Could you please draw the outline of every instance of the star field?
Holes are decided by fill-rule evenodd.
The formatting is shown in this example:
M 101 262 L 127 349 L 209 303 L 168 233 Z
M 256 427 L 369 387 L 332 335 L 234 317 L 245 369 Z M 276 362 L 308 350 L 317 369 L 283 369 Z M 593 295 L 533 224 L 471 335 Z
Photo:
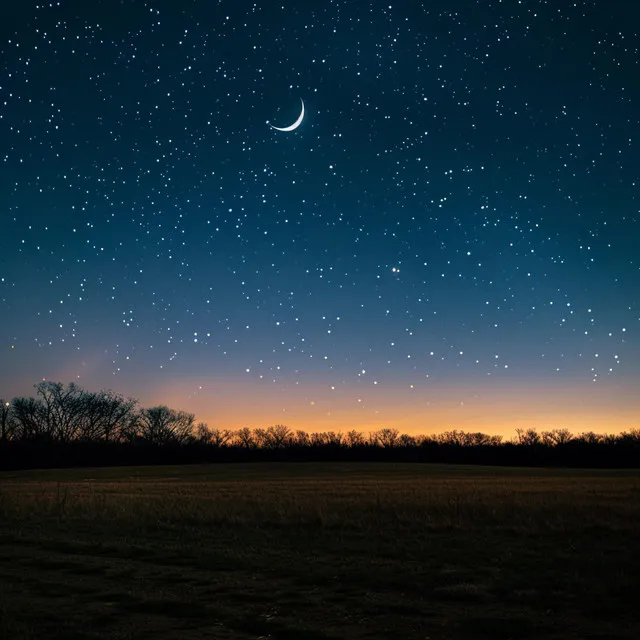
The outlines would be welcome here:
M 322 2 L 62 1 L 45 3 L 27 1 L 0 9 L 0 305 L 1 393 L 8 396 L 28 393 L 43 378 L 120 391 L 151 403 L 170 403 L 222 426 L 287 422 L 292 428 L 394 426 L 420 431 L 457 425 L 509 432 L 520 420 L 545 426 L 637 427 L 640 362 L 639 256 L 640 8 L 629 2 L 566 1 L 435 0 L 429 3 L 340 0 Z M 294 132 L 275 131 L 297 119 L 303 99 L 306 118 Z

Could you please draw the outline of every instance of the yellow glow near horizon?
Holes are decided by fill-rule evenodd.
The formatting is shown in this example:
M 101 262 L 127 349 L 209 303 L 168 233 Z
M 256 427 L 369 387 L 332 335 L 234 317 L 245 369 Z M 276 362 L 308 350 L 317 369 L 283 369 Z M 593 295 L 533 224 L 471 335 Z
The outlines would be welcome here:
M 195 413 L 197 420 L 218 428 L 263 427 L 280 423 L 294 430 L 317 431 L 343 431 L 354 429 L 366 432 L 390 426 L 408 434 L 431 434 L 451 430 L 478 431 L 512 437 L 516 429 L 536 428 L 540 431 L 564 427 L 575 433 L 590 431 L 601 433 L 614 433 L 637 427 L 640 404 L 633 389 L 618 389 L 615 394 L 609 389 L 595 389 L 586 397 L 581 387 L 555 387 L 544 385 L 522 387 L 515 385 L 501 389 L 462 387 L 441 388 L 426 397 L 407 387 L 357 391 L 331 390 L 323 385 L 313 385 L 265 388 L 261 383 L 214 381 L 193 383 L 189 379 L 146 390 L 139 396 L 143 405 L 164 404 Z

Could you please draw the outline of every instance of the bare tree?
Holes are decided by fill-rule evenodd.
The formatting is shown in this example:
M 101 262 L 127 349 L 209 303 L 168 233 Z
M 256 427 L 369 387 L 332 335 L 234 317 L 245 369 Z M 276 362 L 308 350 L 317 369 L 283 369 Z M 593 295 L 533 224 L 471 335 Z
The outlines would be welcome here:
M 466 433 L 466 440 L 465 444 L 468 446 L 493 446 L 501 441 L 501 437 L 497 435 L 497 442 L 496 437 L 485 434 L 481 432 Z
M 265 428 L 255 428 L 252 433 L 254 438 L 255 446 L 262 448 L 267 448 L 269 445 L 269 437 Z
M 334 447 L 338 447 L 342 446 L 344 438 L 344 434 L 340 432 L 330 431 L 326 433 L 326 444 Z
M 235 442 L 239 446 L 246 449 L 255 448 L 257 445 L 256 439 L 253 431 L 248 427 L 243 427 L 236 431 L 233 437 Z
M 77 407 L 75 434 L 78 440 L 93 441 L 104 440 L 108 442 L 121 440 L 124 432 L 129 424 L 135 417 L 136 400 L 126 399 L 120 395 L 113 392 L 104 390 L 96 393 L 82 392 L 77 398 Z
M 198 443 L 205 444 L 211 444 L 211 430 L 206 422 L 200 422 L 195 426 L 196 434 L 196 439 Z
M 5 442 L 12 439 L 15 429 L 15 420 L 13 414 L 11 402 L 6 402 L 2 399 L 0 399 L 0 442 Z
M 267 429 L 258 428 L 254 430 L 255 436 L 260 446 L 270 449 L 284 448 L 284 447 L 291 442 L 292 432 L 286 425 L 279 424 L 268 427 Z
M 416 438 L 407 434 L 401 434 L 398 439 L 398 445 L 404 447 L 416 447 Z
M 618 439 L 622 442 L 637 444 L 640 443 L 640 428 L 633 428 L 629 430 L 621 432 Z
M 573 439 L 572 433 L 568 429 L 564 428 L 562 429 L 556 429 L 549 431 L 543 431 L 541 435 L 541 442 L 546 445 L 553 446 L 561 445 L 566 443 Z
M 95 441 L 99 439 L 101 435 L 101 423 L 103 419 L 103 411 L 99 401 L 99 394 L 84 392 L 80 399 L 81 407 L 76 424 L 76 439 L 84 441 Z
M 311 446 L 311 441 L 309 433 L 305 431 L 301 430 L 297 430 L 294 436 L 292 436 L 292 442 L 295 446 L 306 447 Z
M 356 430 L 351 430 L 345 433 L 344 439 L 344 443 L 349 447 L 356 447 L 361 446 L 365 444 L 365 437 L 363 433 Z
M 211 431 L 211 443 L 215 446 L 220 447 L 224 446 L 228 446 L 234 434 L 233 430 L 229 429 L 225 429 L 213 428 Z
M 77 435 L 85 405 L 83 398 L 84 391 L 73 382 L 67 385 L 57 382 L 44 381 L 35 385 L 37 394 L 41 399 L 48 433 L 55 439 L 64 442 L 72 441 Z
M 340 432 L 331 431 L 327 432 L 314 432 L 306 435 L 307 440 L 310 445 L 316 447 L 330 446 L 335 447 L 342 446 L 344 439 L 344 434 Z M 301 434 L 305 432 L 297 432 Z
M 199 422 L 196 428 L 197 438 L 199 442 L 217 447 L 221 447 L 227 445 L 230 441 L 234 434 L 233 430 L 214 428 L 209 428 L 207 424 L 203 422 Z
M 327 434 L 323 432 L 312 432 L 309 437 L 311 446 L 318 447 L 324 446 L 327 442 Z
M 12 410 L 16 423 L 16 431 L 19 439 L 27 441 L 32 440 L 37 440 L 51 436 L 47 431 L 42 403 L 32 397 L 18 397 L 13 399 L 12 404 Z
M 96 399 L 100 407 L 102 415 L 102 419 L 100 423 L 101 431 L 101 437 L 108 442 L 121 440 L 125 431 L 137 418 L 136 410 L 138 401 L 132 398 L 126 398 L 109 390 L 107 391 L 102 391 L 98 394 Z
M 469 433 L 459 430 L 455 430 L 446 431 L 437 435 L 435 440 L 440 444 L 455 446 L 470 446 L 472 439 Z
M 419 434 L 414 437 L 417 446 L 421 447 L 425 447 L 437 443 L 438 441 L 436 436 L 424 434 Z
M 603 434 L 598 434 L 592 431 L 588 432 L 584 432 L 579 434 L 578 439 L 583 442 L 589 444 L 599 444 L 603 442 L 604 438 Z
M 194 436 L 194 428 L 195 414 L 175 410 L 162 405 L 143 409 L 139 412 L 138 431 L 140 438 L 151 443 L 160 445 L 173 443 L 178 444 L 184 444 Z
M 382 428 L 377 431 L 372 433 L 370 437 L 371 437 L 372 444 L 376 444 L 385 448 L 390 448 L 398 446 L 400 433 L 398 429 L 386 428 Z
M 532 446 L 537 445 L 541 443 L 541 439 L 540 435 L 535 428 L 530 428 L 525 430 L 520 428 L 516 430 L 516 435 L 518 444 L 525 446 Z

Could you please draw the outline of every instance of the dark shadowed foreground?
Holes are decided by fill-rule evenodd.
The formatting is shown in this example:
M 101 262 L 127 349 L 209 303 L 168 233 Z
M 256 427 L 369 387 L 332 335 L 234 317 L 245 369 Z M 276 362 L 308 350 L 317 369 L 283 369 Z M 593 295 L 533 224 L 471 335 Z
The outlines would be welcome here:
M 0 638 L 153 638 L 354 639 L 402 638 L 515 640 L 544 638 L 631 639 L 640 638 L 640 478 L 637 472 L 489 468 L 402 464 L 262 464 L 16 472 L 0 474 Z

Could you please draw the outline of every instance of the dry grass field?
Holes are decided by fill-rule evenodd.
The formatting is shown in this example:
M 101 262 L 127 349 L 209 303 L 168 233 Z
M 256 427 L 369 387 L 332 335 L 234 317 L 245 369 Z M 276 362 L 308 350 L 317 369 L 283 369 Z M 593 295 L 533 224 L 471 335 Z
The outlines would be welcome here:
M 640 477 L 639 472 L 489 468 L 402 464 L 262 464 L 34 471 L 0 474 L 0 638 L 219 639 L 432 639 L 640 639 Z

